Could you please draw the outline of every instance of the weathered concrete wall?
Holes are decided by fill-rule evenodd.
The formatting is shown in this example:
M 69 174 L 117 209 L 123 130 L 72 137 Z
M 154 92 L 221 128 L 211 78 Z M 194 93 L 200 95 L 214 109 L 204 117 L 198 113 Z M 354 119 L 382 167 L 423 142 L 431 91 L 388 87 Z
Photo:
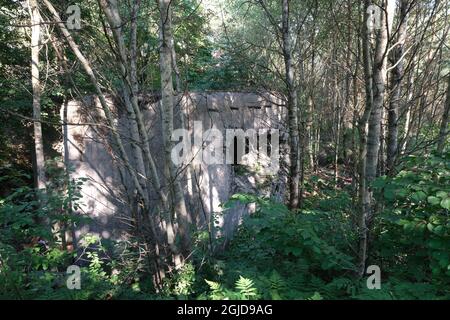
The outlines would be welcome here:
M 95 233 L 105 238 L 118 239 L 124 237 L 131 218 L 132 208 L 136 207 L 131 181 L 123 165 L 115 155 L 108 134 L 108 128 L 88 123 L 100 123 L 106 125 L 97 98 L 88 98 L 81 102 L 72 101 L 68 104 L 66 121 L 71 124 L 66 126 L 65 143 L 67 161 L 74 170 L 72 178 L 88 178 L 82 189 L 83 200 L 82 213 L 91 216 L 95 222 L 77 229 L 77 236 L 87 232 Z M 284 185 L 279 172 L 272 176 L 262 176 L 253 170 L 252 163 L 244 171 L 236 172 L 235 166 L 225 164 L 215 165 L 203 165 L 190 166 L 180 174 L 185 192 L 185 196 L 193 219 L 198 226 L 207 230 L 213 214 L 218 227 L 217 235 L 223 235 L 229 238 L 245 213 L 250 209 L 238 204 L 224 214 L 221 205 L 237 192 L 252 192 L 269 196 L 282 197 Z M 258 94 L 250 93 L 214 92 L 212 93 L 191 93 L 176 97 L 178 104 L 174 128 L 181 128 L 181 114 L 184 114 L 186 128 L 192 130 L 194 121 L 202 121 L 204 131 L 211 128 L 217 128 L 225 134 L 225 129 L 280 129 L 281 141 L 285 135 L 282 125 L 286 116 L 286 112 L 281 99 L 269 93 Z M 164 161 L 161 121 L 159 102 L 149 101 L 149 97 L 141 97 L 141 105 L 151 141 L 152 152 L 161 175 Z M 128 127 L 128 118 L 120 104 L 108 98 L 117 120 L 116 129 L 120 132 L 132 160 L 130 132 Z M 152 198 L 156 200 L 156 196 L 152 190 Z

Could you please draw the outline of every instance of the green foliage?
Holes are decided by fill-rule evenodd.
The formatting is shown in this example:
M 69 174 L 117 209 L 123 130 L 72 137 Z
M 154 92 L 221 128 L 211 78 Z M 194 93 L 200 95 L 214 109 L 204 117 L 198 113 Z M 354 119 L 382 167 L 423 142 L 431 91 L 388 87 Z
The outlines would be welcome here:
M 374 184 L 379 198 L 384 200 L 385 207 L 382 213 L 377 218 L 377 229 L 375 233 L 379 235 L 374 244 L 377 256 L 383 260 L 385 270 L 396 277 L 407 282 L 422 282 L 430 286 L 430 292 L 435 292 L 435 296 L 449 296 L 450 276 L 450 218 L 449 213 L 450 191 L 450 153 L 440 157 L 433 155 L 419 157 L 413 156 L 408 159 L 403 168 L 395 177 L 378 179 Z
M 88 222 L 87 218 L 75 215 L 74 211 L 82 207 L 80 189 L 85 179 L 68 179 L 66 175 L 50 163 L 48 172 L 52 179 L 45 192 L 25 187 L 16 189 L 8 196 L 0 200 L 0 299 L 84 299 L 95 298 L 104 299 L 114 296 L 121 297 L 123 286 L 114 287 L 114 284 L 123 283 L 127 273 L 127 269 L 123 267 L 120 273 L 114 275 L 111 271 L 117 262 L 112 263 L 110 259 L 105 259 L 107 251 L 98 237 L 87 235 L 80 244 L 81 253 L 71 253 L 63 248 L 61 240 L 61 231 L 56 231 L 51 227 L 58 225 L 64 232 L 64 226 L 81 224 Z M 76 263 L 86 264 L 82 269 L 82 290 L 69 290 L 66 286 L 66 271 L 68 266 Z
M 80 190 L 85 179 L 70 179 L 61 169 L 57 169 L 56 160 L 47 164 L 47 173 L 52 178 L 45 191 L 32 189 L 28 187 L 21 187 L 14 190 L 7 197 L 0 199 L 0 297 L 7 298 L 36 298 L 49 296 L 54 298 L 55 290 L 63 280 L 63 275 L 67 267 L 73 261 L 73 256 L 62 247 L 61 236 L 65 231 L 67 226 L 85 223 L 88 219 L 72 214 L 82 206 L 80 201 L 81 197 Z M 58 225 L 60 230 L 56 231 L 53 227 Z M 10 177 L 3 178 L 11 181 Z M 63 297 L 67 297 L 67 291 Z
M 183 267 L 173 271 L 169 265 L 161 288 L 156 289 L 151 248 L 142 248 L 143 237 L 148 245 L 148 234 L 118 242 L 108 241 L 91 234 L 85 235 L 75 253 L 66 249 L 63 241 L 65 231 L 90 221 L 77 213 L 83 206 L 81 188 L 86 179 L 72 180 L 61 166 L 59 158 L 47 163 L 48 184 L 45 191 L 32 189 L 32 152 L 34 147 L 31 126 L 32 108 L 29 29 L 16 26 L 29 24 L 29 11 L 20 1 L 0 0 L 0 24 L 5 31 L 0 36 L 0 91 L 0 255 L 0 298 L 69 299 L 275 299 L 450 299 L 450 154 L 410 156 L 394 177 L 380 177 L 372 184 L 376 197 L 375 218 L 371 225 L 369 261 L 381 266 L 383 277 L 382 290 L 368 290 L 363 279 L 357 280 L 354 273 L 358 246 L 356 197 L 320 172 L 315 176 L 305 176 L 303 210 L 291 213 L 285 205 L 252 195 L 237 194 L 224 205 L 225 210 L 236 202 L 256 205 L 257 211 L 244 219 L 233 239 L 213 239 L 212 223 L 199 230 L 192 230 L 193 250 Z M 280 49 L 278 24 L 281 16 L 280 1 L 266 0 L 264 9 L 257 1 L 225 0 L 220 7 L 220 17 L 212 17 L 211 6 L 203 6 L 201 0 L 180 0 L 172 3 L 174 45 L 184 90 L 240 90 L 286 92 L 283 56 Z M 341 64 L 345 52 L 337 46 L 330 56 L 329 44 L 341 20 L 361 21 L 361 8 L 334 7 L 327 1 L 291 1 L 290 16 L 293 36 L 292 60 L 300 62 L 311 56 L 311 63 L 294 63 L 295 75 L 305 75 L 298 83 L 309 90 L 300 90 L 299 105 L 306 106 L 312 96 L 313 108 L 302 108 L 301 120 L 318 111 L 329 112 L 329 95 L 340 96 L 336 90 L 323 90 L 315 85 L 323 78 L 344 79 L 340 71 L 328 67 Z M 60 105 L 68 99 L 79 99 L 95 91 L 81 65 L 59 36 L 50 28 L 47 33 L 42 26 L 41 108 L 46 158 L 54 157 L 60 136 Z M 89 59 L 105 93 L 116 93 L 122 85 L 123 79 L 115 50 L 104 50 L 112 45 L 98 2 L 91 0 L 79 3 L 83 14 L 82 29 L 72 33 L 74 40 Z M 159 12 L 155 1 L 142 1 L 137 22 L 137 76 L 141 93 L 155 92 L 161 88 L 159 58 Z M 420 150 L 438 136 L 439 126 L 434 122 L 440 114 L 442 80 L 433 94 L 427 87 L 427 78 L 419 77 L 416 82 L 427 99 L 423 100 L 411 126 L 415 134 L 408 135 L 407 151 Z M 333 130 L 335 119 L 333 114 L 311 119 L 311 132 L 320 133 L 317 143 L 326 163 L 334 162 L 334 151 L 344 150 L 346 156 L 358 133 L 353 129 Z M 124 46 L 130 48 L 130 2 L 119 1 Z M 73 264 L 81 266 L 82 290 L 69 290 L 66 286 L 66 269 Z M 443 56 L 433 62 L 444 78 L 448 69 L 447 51 L 441 51 Z M 63 70 L 51 44 L 61 49 L 70 70 Z M 55 2 L 56 10 L 66 19 L 66 1 Z M 236 166 L 235 173 L 240 176 L 249 173 L 243 166 Z M 346 176 L 348 169 L 344 164 L 338 173 Z M 117 110 L 118 117 L 123 112 L 119 103 Z M 426 31 L 419 38 L 431 38 Z M 436 45 L 432 40 L 424 45 Z M 214 212 L 209 219 L 216 221 Z M 433 112 L 427 112 L 428 103 Z
M 215 300 L 294 299 L 316 300 L 325 299 L 449 299 L 449 227 L 449 156 L 411 157 L 396 176 L 379 178 L 373 185 L 378 202 L 382 207 L 373 224 L 374 229 L 369 261 L 380 265 L 383 276 L 381 290 L 368 290 L 364 278 L 359 280 L 354 276 L 357 236 L 354 231 L 352 199 L 345 190 L 338 190 L 324 181 L 312 179 L 309 188 L 314 188 L 316 195 L 305 199 L 303 210 L 293 213 L 282 204 L 268 199 L 246 194 L 236 194 L 224 206 L 225 212 L 237 202 L 256 205 L 256 212 L 246 217 L 225 250 L 212 255 L 210 245 L 222 244 L 222 239 L 211 239 L 206 231 L 199 230 L 193 237 L 195 248 L 191 260 L 179 269 L 167 274 L 161 290 L 157 295 L 150 276 L 152 270 L 140 257 L 137 243 L 119 242 L 109 244 L 94 235 L 85 235 L 77 257 L 61 249 L 57 237 L 47 225 L 33 222 L 47 217 L 51 222 L 81 223 L 68 213 L 82 205 L 79 192 L 82 181 L 69 181 L 51 165 L 48 170 L 54 178 L 49 186 L 44 207 L 39 202 L 36 192 L 28 188 L 17 189 L 12 195 L 0 201 L 0 222 L 3 227 L 0 234 L 0 297 L 66 299 L 211 299 Z M 75 262 L 82 264 L 82 290 L 68 290 L 65 285 L 67 266 Z M 21 245 L 34 237 L 51 240 L 24 248 Z
M 423 282 L 410 282 L 393 277 L 389 277 L 389 281 L 383 284 L 380 290 L 370 290 L 364 287 L 356 294 L 352 296 L 353 299 L 362 300 L 430 300 L 442 299 L 446 298 L 441 296 L 439 288 L 432 284 Z
M 238 292 L 245 300 L 253 298 L 258 296 L 257 290 L 254 286 L 254 282 L 250 279 L 245 278 L 241 276 L 240 276 L 235 285 L 236 289 Z
M 257 299 L 259 296 L 258 291 L 254 283 L 251 279 L 240 276 L 236 282 L 234 286 L 234 290 L 230 290 L 222 287 L 219 283 L 211 281 L 205 279 L 205 282 L 208 284 L 210 292 L 206 297 L 204 295 L 200 297 L 209 299 L 214 300 L 250 300 Z
M 217 272 L 211 271 L 223 285 L 214 287 L 208 282 L 212 291 L 210 298 L 228 297 L 237 291 L 224 291 L 223 287 L 232 287 L 234 279 L 239 279 L 235 286 L 241 294 L 246 293 L 245 289 L 257 289 L 247 292 L 247 298 L 256 297 L 267 299 L 307 299 L 313 297 L 318 292 L 325 297 L 336 297 L 346 293 L 347 286 L 330 286 L 324 291 L 326 285 L 340 279 L 349 286 L 353 285 L 350 275 L 354 268 L 353 259 L 348 253 L 349 247 L 343 242 L 339 242 L 341 235 L 337 237 L 330 236 L 336 222 L 329 219 L 329 212 L 318 210 L 306 210 L 299 214 L 292 213 L 282 204 L 251 195 L 239 194 L 232 197 L 231 202 L 224 205 L 225 209 L 231 207 L 236 200 L 242 203 L 256 203 L 257 209 L 255 213 L 245 219 L 227 250 L 216 258 L 223 272 Z
M 317 195 L 306 199 L 303 210 L 295 215 L 283 205 L 251 195 L 237 194 L 223 207 L 228 208 L 236 201 L 246 204 L 253 203 L 257 205 L 257 212 L 246 218 L 227 250 L 217 257 L 216 264 L 221 267 L 210 272 L 216 277 L 214 282 L 208 281 L 210 299 L 239 298 L 237 290 L 225 289 L 233 286 L 233 280 L 241 277 L 259 293 L 259 298 L 270 299 L 380 299 L 396 300 L 401 299 L 448 299 L 450 283 L 449 247 L 450 243 L 450 227 L 448 203 L 450 198 L 450 159 L 448 154 L 443 156 L 410 157 L 396 177 L 380 177 L 373 185 L 379 204 L 383 209 L 375 218 L 371 255 L 368 259 L 381 266 L 383 277 L 381 290 L 368 290 L 364 278 L 358 281 L 354 275 L 353 259 L 356 255 L 356 246 L 348 245 L 357 243 L 357 236 L 354 232 L 352 202 L 351 197 L 343 190 L 336 190 L 319 179 L 311 182 L 318 184 Z
M 177 270 L 173 276 L 165 279 L 164 286 L 163 290 L 165 295 L 170 296 L 176 296 L 179 298 L 184 299 L 188 297 L 192 293 L 193 287 L 195 280 L 195 269 L 192 263 L 185 263 L 180 270 Z

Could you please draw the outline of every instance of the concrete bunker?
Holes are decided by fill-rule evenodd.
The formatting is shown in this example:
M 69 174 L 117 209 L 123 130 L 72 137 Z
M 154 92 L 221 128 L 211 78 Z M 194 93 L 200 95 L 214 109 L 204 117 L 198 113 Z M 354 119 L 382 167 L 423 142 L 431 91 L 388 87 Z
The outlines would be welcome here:
M 126 236 L 136 205 L 131 180 L 111 145 L 108 132 L 98 99 L 94 95 L 79 101 L 72 101 L 62 108 L 61 113 L 66 124 L 64 128 L 64 152 L 66 164 L 72 168 L 71 178 L 87 178 L 81 190 L 82 198 L 82 206 L 78 213 L 90 216 L 93 222 L 76 228 L 75 235 L 77 239 L 84 234 L 89 232 L 107 239 L 119 240 Z M 187 165 L 180 174 L 185 197 L 193 223 L 199 228 L 207 228 L 214 231 L 214 236 L 223 236 L 229 240 L 245 214 L 255 209 L 238 203 L 224 213 L 222 206 L 234 193 L 251 193 L 283 200 L 285 176 L 281 171 L 261 174 L 261 167 L 267 166 L 254 159 L 247 159 L 246 166 L 241 166 L 236 163 L 207 165 L 204 163 Z M 201 123 L 204 130 L 215 128 L 224 132 L 228 129 L 248 130 L 279 129 L 280 149 L 283 149 L 287 139 L 284 127 L 287 112 L 284 106 L 283 98 L 273 93 L 223 92 L 190 92 L 178 96 L 174 99 L 177 103 L 174 116 L 174 128 L 181 128 L 182 122 L 187 130 L 193 130 L 194 123 Z M 158 96 L 149 94 L 139 96 L 139 102 L 150 138 L 150 143 L 160 174 L 162 174 L 164 161 L 161 119 Z M 121 104 L 112 97 L 106 97 L 115 117 L 115 126 L 123 138 L 127 151 L 131 156 L 131 147 L 129 118 Z M 246 144 L 244 154 L 250 154 Z M 233 150 L 236 156 L 236 150 L 234 145 Z M 156 201 L 154 190 L 153 197 Z

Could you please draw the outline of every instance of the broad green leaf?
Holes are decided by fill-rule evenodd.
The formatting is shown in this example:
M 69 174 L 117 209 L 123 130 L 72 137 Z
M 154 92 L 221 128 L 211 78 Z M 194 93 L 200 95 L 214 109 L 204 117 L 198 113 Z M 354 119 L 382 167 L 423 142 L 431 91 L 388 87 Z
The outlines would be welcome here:
M 450 198 L 446 198 L 442 200 L 440 204 L 441 206 L 442 207 L 448 210 L 450 210 Z
M 448 198 L 449 196 L 447 192 L 443 191 L 440 191 L 436 193 L 436 197 L 438 197 L 442 199 Z
M 418 191 L 418 192 L 413 193 L 411 197 L 411 199 L 415 201 L 415 202 L 419 202 L 424 201 L 427 197 L 426 193 L 422 191 Z
M 437 197 L 431 196 L 430 195 L 427 199 L 428 203 L 432 204 L 433 205 L 439 205 L 441 201 L 441 199 Z

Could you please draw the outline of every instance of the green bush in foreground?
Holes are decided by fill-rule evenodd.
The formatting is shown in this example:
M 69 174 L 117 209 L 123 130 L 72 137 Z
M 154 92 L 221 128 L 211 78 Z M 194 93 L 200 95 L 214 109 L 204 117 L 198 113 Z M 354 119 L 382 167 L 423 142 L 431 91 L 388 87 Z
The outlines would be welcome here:
M 288 210 L 285 205 L 252 195 L 238 194 L 223 206 L 225 210 L 236 201 L 246 204 L 256 203 L 256 213 L 246 217 L 232 240 L 221 253 L 212 254 L 206 244 L 211 240 L 203 231 L 195 234 L 195 250 L 190 261 L 182 268 L 165 279 L 162 290 L 155 290 L 145 260 L 139 258 L 139 251 L 128 243 L 108 243 L 93 236 L 87 235 L 81 243 L 80 253 L 76 256 L 63 250 L 57 235 L 49 226 L 57 222 L 80 223 L 71 215 L 66 215 L 79 201 L 77 190 L 80 183 L 73 182 L 66 193 L 51 193 L 44 205 L 39 204 L 35 190 L 20 188 L 7 198 L 0 200 L 0 298 L 5 299 L 230 299 L 245 300 L 268 299 L 450 299 L 450 222 L 449 218 L 450 186 L 450 160 L 448 156 L 411 157 L 395 177 L 380 177 L 373 185 L 378 205 L 370 246 L 369 263 L 381 267 L 381 290 L 368 290 L 365 279 L 358 280 L 355 276 L 355 260 L 358 244 L 354 223 L 357 212 L 346 189 L 337 190 L 317 180 L 321 190 L 317 195 L 306 199 L 304 209 L 295 213 Z M 75 262 L 82 265 L 82 290 L 70 290 L 66 288 L 67 267 Z M 23 244 L 37 237 L 53 240 L 24 247 Z M 50 219 L 49 223 L 35 223 L 43 219 Z

